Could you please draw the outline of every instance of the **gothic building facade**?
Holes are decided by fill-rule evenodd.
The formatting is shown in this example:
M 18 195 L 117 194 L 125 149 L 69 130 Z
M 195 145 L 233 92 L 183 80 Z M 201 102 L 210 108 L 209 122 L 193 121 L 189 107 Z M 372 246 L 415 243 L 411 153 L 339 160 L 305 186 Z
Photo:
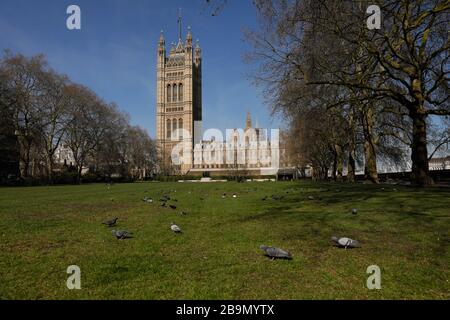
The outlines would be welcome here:
M 203 140 L 202 124 L 202 54 L 198 39 L 194 46 L 190 27 L 184 41 L 181 37 L 181 18 L 180 17 L 178 42 L 171 44 L 169 53 L 167 55 L 164 36 L 162 32 L 159 39 L 157 55 L 157 75 L 156 136 L 157 148 L 160 171 L 166 174 L 201 174 L 206 171 L 224 174 L 228 171 L 239 170 L 246 170 L 252 175 L 273 174 L 278 170 L 280 154 L 278 133 L 274 142 L 272 134 L 261 128 L 253 128 L 250 116 L 248 113 L 245 129 L 233 129 L 229 131 L 229 136 L 212 137 L 212 139 Z
M 201 49 L 198 40 L 194 46 L 190 27 L 184 42 L 181 38 L 181 21 L 178 42 L 171 44 L 169 54 L 166 53 L 165 41 L 162 31 L 159 39 L 157 65 L 157 99 L 156 122 L 157 130 L 156 139 L 160 169 L 165 172 L 173 172 L 173 163 L 171 155 L 173 148 L 181 142 L 193 149 L 193 145 L 201 139 L 202 104 L 202 64 Z M 187 172 L 192 165 L 186 164 L 181 164 L 178 169 L 183 173 Z M 192 164 L 193 156 L 192 151 L 190 155 L 182 155 L 190 158 Z

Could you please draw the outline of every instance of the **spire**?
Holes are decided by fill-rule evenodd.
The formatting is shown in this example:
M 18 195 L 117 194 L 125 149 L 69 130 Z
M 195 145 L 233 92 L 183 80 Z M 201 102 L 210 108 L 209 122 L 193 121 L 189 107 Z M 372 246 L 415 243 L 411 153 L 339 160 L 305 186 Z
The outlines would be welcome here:
M 246 126 L 246 130 L 252 127 L 251 117 L 250 112 L 247 113 Z
M 192 39 L 191 27 L 189 25 L 188 28 L 187 39 L 193 40 Z
M 196 41 L 195 50 L 195 56 L 198 58 L 200 58 L 201 54 L 201 50 L 198 38 Z
M 161 30 L 159 41 L 159 46 L 161 47 L 165 45 L 165 41 L 163 33 L 163 30 Z
M 182 21 L 181 8 L 179 8 L 178 11 L 178 21 L 179 31 L 179 35 L 178 39 L 180 43 L 182 38 L 181 34 L 182 26 Z
M 190 26 L 188 26 L 188 32 L 186 38 L 186 47 L 190 47 L 191 49 L 192 45 L 192 35 Z

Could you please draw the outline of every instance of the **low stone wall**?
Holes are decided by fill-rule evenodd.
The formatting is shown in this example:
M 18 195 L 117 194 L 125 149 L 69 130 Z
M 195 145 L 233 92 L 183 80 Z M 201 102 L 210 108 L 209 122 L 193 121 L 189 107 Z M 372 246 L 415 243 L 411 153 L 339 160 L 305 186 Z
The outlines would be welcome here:
M 380 173 L 378 174 L 380 182 L 399 181 L 407 183 L 411 181 L 411 172 L 399 172 L 395 173 Z M 450 170 L 431 170 L 430 175 L 436 184 L 450 185 Z M 357 180 L 360 181 L 364 180 L 364 175 L 357 175 Z

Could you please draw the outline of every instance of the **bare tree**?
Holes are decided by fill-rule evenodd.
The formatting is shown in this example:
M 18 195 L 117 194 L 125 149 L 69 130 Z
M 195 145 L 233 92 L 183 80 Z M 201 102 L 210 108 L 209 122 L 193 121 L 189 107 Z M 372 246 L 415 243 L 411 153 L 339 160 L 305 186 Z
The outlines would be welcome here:
M 360 111 L 365 139 L 365 156 L 366 169 L 376 173 L 376 154 L 377 138 L 374 132 L 380 113 L 389 113 L 411 120 L 410 132 L 412 137 L 411 156 L 414 182 L 422 187 L 431 183 L 428 173 L 427 140 L 427 116 L 432 115 L 446 115 L 450 113 L 448 101 L 448 73 L 449 44 L 448 29 L 450 2 L 433 0 L 416 2 L 407 0 L 393 1 L 357 1 L 318 0 L 276 1 L 256 1 L 262 22 L 259 32 L 248 34 L 255 48 L 253 57 L 262 61 L 258 80 L 266 81 L 269 88 L 276 91 L 280 85 L 287 85 L 286 80 L 303 84 L 304 89 L 316 86 L 335 86 L 341 91 L 336 102 L 327 108 L 350 104 Z M 379 30 L 368 30 L 366 26 L 367 17 L 365 11 L 370 4 L 379 4 L 383 14 L 383 28 Z M 296 95 L 302 97 L 307 89 Z M 380 106 L 380 101 L 386 102 L 384 106 Z
M 54 156 L 56 151 L 59 147 L 66 133 L 67 125 L 69 120 L 69 116 L 67 108 L 67 102 L 66 87 L 68 83 L 68 78 L 57 74 L 52 70 L 49 71 L 42 74 L 40 81 L 43 89 L 43 93 L 39 98 L 41 120 L 38 131 L 42 142 L 47 165 L 47 173 L 49 181 L 52 182 L 52 177 L 54 166 Z

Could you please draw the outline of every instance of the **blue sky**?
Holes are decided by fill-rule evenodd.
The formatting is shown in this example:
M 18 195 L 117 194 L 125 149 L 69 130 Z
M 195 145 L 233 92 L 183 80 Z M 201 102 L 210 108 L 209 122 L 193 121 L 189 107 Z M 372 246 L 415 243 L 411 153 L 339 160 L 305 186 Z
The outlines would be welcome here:
M 256 23 L 256 12 L 250 0 L 231 0 L 218 16 L 212 17 L 210 9 L 203 0 L 0 0 L 0 49 L 10 49 L 28 56 L 40 53 L 45 54 L 51 66 L 59 72 L 67 74 L 72 80 L 90 87 L 107 102 L 116 102 L 131 118 L 131 123 L 146 128 L 151 136 L 155 137 L 155 108 L 156 52 L 160 29 L 164 30 L 166 45 L 177 40 L 177 10 L 182 7 L 184 35 L 189 24 L 195 39 L 199 38 L 203 54 L 203 129 L 212 128 L 224 129 L 245 126 L 246 111 L 250 111 L 254 122 L 258 120 L 259 126 L 267 128 L 276 128 L 280 123 L 272 118 L 260 92 L 247 76 L 253 67 L 244 63 L 242 57 L 251 48 L 245 43 L 242 31 L 244 27 L 254 27 Z M 80 5 L 82 17 L 82 30 L 70 31 L 66 29 L 66 8 L 72 4 Z

